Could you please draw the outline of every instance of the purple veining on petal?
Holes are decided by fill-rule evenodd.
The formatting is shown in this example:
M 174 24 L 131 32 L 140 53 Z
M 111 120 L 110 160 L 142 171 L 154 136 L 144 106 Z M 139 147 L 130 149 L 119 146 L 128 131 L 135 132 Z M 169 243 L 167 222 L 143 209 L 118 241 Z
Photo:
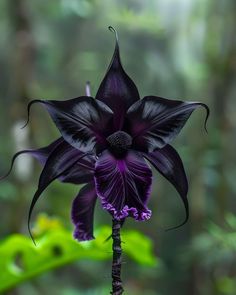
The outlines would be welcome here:
M 137 220 L 145 220 L 151 217 L 151 211 L 146 206 L 148 200 L 150 195 L 151 189 L 152 175 L 151 170 L 141 155 L 133 151 L 129 151 L 123 159 L 117 159 L 108 151 L 104 151 L 98 160 L 95 166 L 95 178 L 94 176 L 96 190 L 97 194 L 101 200 L 103 208 L 110 212 L 114 218 L 121 220 L 129 216 L 134 218 Z

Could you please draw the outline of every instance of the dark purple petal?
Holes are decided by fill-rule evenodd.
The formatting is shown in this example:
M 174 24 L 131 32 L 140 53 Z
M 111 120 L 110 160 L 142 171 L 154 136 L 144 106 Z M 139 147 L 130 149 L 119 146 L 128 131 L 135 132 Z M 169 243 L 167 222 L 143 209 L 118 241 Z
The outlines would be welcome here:
M 10 168 L 9 170 L 4 176 L 0 177 L 0 181 L 1 180 L 7 177 L 11 172 L 15 161 L 18 157 L 19 156 L 23 154 L 27 154 L 31 155 L 36 159 L 38 160 L 41 165 L 44 165 L 47 160 L 49 155 L 63 140 L 63 138 L 61 137 L 53 142 L 49 145 L 45 147 L 37 149 L 33 149 L 23 150 L 18 152 L 14 155 L 12 159 Z
M 95 163 L 95 157 L 91 155 L 86 155 L 68 171 L 64 174 L 59 177 L 59 180 L 66 183 L 81 184 L 89 182 L 93 180 L 93 174 Z M 39 149 L 35 149 L 23 150 L 18 152 L 13 156 L 10 168 L 8 172 L 4 176 L 0 177 L 0 181 L 1 180 L 7 177 L 11 173 L 14 163 L 18 156 L 24 154 L 28 154 L 32 156 L 37 159 L 42 166 L 44 166 L 49 156 L 58 145 L 61 144 L 70 146 L 70 149 L 75 151 L 81 155 L 81 152 L 71 146 L 61 137 L 47 146 Z
M 103 102 L 98 101 L 90 97 L 79 97 L 74 99 L 62 101 L 36 100 L 31 101 L 28 107 L 28 115 L 32 104 L 37 103 L 43 104 L 46 108 L 65 140 L 70 144 L 83 152 L 89 152 L 93 150 L 96 145 L 97 148 L 106 144 L 106 138 L 110 131 L 113 114 L 110 108 L 106 106 Z
M 137 102 L 130 107 L 127 113 L 127 125 L 128 131 L 133 138 L 133 146 L 135 149 L 152 152 L 154 149 L 163 147 L 174 139 L 183 127 L 193 111 L 200 106 L 204 107 L 206 111 L 205 127 L 206 129 L 206 124 L 209 114 L 209 107 L 203 103 L 197 102 L 186 102 L 174 100 L 171 100 L 153 96 L 148 96 Z
M 87 183 L 93 181 L 94 176 L 95 158 L 94 156 L 90 155 L 85 155 L 83 158 L 61 176 L 59 178 L 60 181 L 67 183 L 80 184 Z
M 29 225 L 33 209 L 41 194 L 48 186 L 51 182 L 60 177 L 66 175 L 71 168 L 84 157 L 87 155 L 75 149 L 66 142 L 64 141 L 57 146 L 49 156 L 41 173 L 39 180 L 38 189 L 34 195 L 30 206 L 28 218 L 28 226 L 30 234 L 31 234 Z
M 189 210 L 187 197 L 188 189 L 188 183 L 183 164 L 181 159 L 179 155 L 175 149 L 171 145 L 166 145 L 164 148 L 156 150 L 148 154 L 144 154 L 144 156 L 166 179 L 172 183 L 180 195 L 185 207 L 186 215 L 184 222 L 175 228 L 179 227 L 186 223 L 189 217 Z
M 114 119 L 115 129 L 121 129 L 123 124 L 124 117 L 127 110 L 131 105 L 139 99 L 139 94 L 137 89 L 134 83 L 126 73 L 123 68 L 121 64 L 117 34 L 115 30 L 111 27 L 109 27 L 110 30 L 116 33 L 116 44 L 113 56 L 110 64 L 106 74 L 100 86 L 96 95 L 96 99 L 103 101 L 107 105 L 113 110 L 114 114 Z
M 97 198 L 96 192 L 93 183 L 89 183 L 82 188 L 79 193 L 76 197 L 73 202 L 72 208 L 71 215 L 72 220 L 75 226 L 74 234 L 74 238 L 80 241 L 84 241 L 94 239 L 93 232 L 93 228 L 94 210 Z
M 116 159 L 111 153 L 105 150 L 96 162 L 95 171 L 95 181 L 97 194 L 101 199 L 103 207 L 111 213 L 115 219 L 120 220 L 128 216 L 132 216 L 137 220 L 145 220 L 151 217 L 151 211 L 146 206 L 150 194 L 152 178 L 152 174 L 151 170 L 141 155 L 133 151 L 129 151 L 123 159 Z

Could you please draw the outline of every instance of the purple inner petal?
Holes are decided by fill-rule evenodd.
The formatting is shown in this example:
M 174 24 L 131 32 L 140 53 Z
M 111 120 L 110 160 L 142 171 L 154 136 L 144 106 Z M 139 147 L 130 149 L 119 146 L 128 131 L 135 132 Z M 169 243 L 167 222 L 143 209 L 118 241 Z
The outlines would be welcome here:
M 96 202 L 97 198 L 96 192 L 93 183 L 89 183 L 82 188 L 76 197 L 73 202 L 72 208 L 71 215 L 72 220 L 75 226 L 74 234 L 74 238 L 80 241 L 84 241 L 94 239 L 93 232 L 94 207 L 95 207 Z
M 123 159 L 117 159 L 108 151 L 104 151 L 97 161 L 95 168 L 95 181 L 97 193 L 101 200 L 103 207 L 111 213 L 113 217 L 120 220 L 126 217 L 130 216 L 138 220 L 144 220 L 150 218 L 151 212 L 146 205 L 150 195 L 152 179 L 152 174 L 151 170 L 141 155 L 133 151 L 129 151 Z

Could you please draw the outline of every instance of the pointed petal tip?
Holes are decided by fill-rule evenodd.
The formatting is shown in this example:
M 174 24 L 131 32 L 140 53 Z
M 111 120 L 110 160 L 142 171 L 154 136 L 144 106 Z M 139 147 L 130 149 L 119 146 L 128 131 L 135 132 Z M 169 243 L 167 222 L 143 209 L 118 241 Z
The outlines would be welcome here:
M 31 107 L 34 103 L 41 103 L 44 101 L 37 99 L 33 99 L 35 100 L 31 100 L 28 104 L 27 109 L 27 118 L 26 123 L 20 128 L 23 129 L 29 124 L 30 117 L 30 113 Z
M 176 226 L 169 228 L 165 230 L 166 232 L 177 229 L 181 227 L 187 223 L 189 218 L 189 214 L 187 210 L 185 220 L 180 224 Z
M 116 42 L 116 46 L 117 50 L 119 47 L 118 42 L 119 44 L 118 40 L 119 42 L 118 34 L 115 28 L 111 26 L 108 27 L 109 31 L 110 31 L 115 34 Z
M 196 102 L 197 105 L 203 107 L 205 109 L 206 113 L 204 124 L 204 128 L 206 133 L 208 133 L 208 131 L 207 127 L 208 121 L 210 114 L 210 109 L 207 104 L 200 102 Z
M 27 224 L 28 230 L 30 237 L 33 242 L 35 246 L 37 246 L 31 230 L 30 225 L 32 213 L 36 203 L 42 192 L 43 191 L 37 190 L 35 193 L 30 205 L 30 208 L 28 213 L 28 217 Z
M 210 110 L 208 106 L 206 104 L 202 104 L 202 105 L 205 109 L 206 111 L 206 115 L 204 124 L 204 128 L 206 132 L 207 133 L 208 133 L 207 126 L 208 119 L 210 114 Z
M 6 175 L 0 176 L 0 181 L 1 181 L 8 177 L 10 174 L 13 168 L 13 166 L 15 162 L 16 158 L 18 158 L 18 156 L 22 155 L 20 154 L 28 153 L 31 151 L 29 150 L 24 150 L 17 152 L 12 158 L 10 167 L 6 173 L 4 174 Z
M 113 34 L 114 32 L 117 40 L 118 42 L 118 34 L 116 30 L 113 26 L 109 26 L 108 28 Z
M 35 240 L 31 231 L 30 225 L 30 221 L 29 219 L 27 225 L 29 234 L 32 241 L 35 247 L 37 247 L 36 241 Z
M 207 134 L 208 132 L 207 126 L 208 122 L 208 121 L 210 114 L 210 109 L 207 104 L 200 102 L 196 102 L 196 104 L 197 104 L 205 109 L 206 113 L 204 124 L 204 128 L 206 132 Z

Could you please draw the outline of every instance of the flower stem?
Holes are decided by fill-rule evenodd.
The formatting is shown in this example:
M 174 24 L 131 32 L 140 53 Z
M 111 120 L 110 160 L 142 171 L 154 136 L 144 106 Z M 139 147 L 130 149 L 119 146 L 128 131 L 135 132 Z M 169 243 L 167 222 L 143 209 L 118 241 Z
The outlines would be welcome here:
M 121 264 L 122 260 L 121 259 L 122 254 L 121 241 L 120 235 L 121 225 L 121 221 L 113 219 L 112 228 L 112 235 L 113 243 L 112 247 L 113 251 L 112 273 L 112 292 L 109 294 L 115 295 L 119 295 L 123 293 L 123 290 L 121 278 Z

